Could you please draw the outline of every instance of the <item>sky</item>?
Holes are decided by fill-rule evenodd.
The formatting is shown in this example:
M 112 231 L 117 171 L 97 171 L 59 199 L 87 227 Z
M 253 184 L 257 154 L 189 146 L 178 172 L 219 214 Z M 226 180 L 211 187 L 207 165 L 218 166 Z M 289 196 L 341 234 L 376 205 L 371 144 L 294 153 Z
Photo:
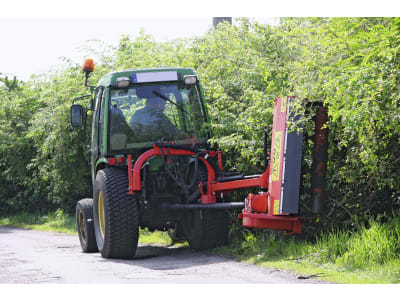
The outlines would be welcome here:
M 26 81 L 33 74 L 43 73 L 62 64 L 60 57 L 66 57 L 77 63 L 84 61 L 84 47 L 88 40 L 96 39 L 110 45 L 117 45 L 122 33 L 135 38 L 142 27 L 146 33 L 153 35 L 157 41 L 162 41 L 202 35 L 212 26 L 212 16 L 247 17 L 265 24 L 276 24 L 279 16 L 318 16 L 395 16 L 400 14 L 398 1 L 390 0 L 380 0 L 378 6 L 376 0 L 271 0 L 248 0 L 244 1 L 228 0 L 203 0 L 199 1 L 179 0 L 154 0 L 150 1 L 126 0 L 34 0 L 12 0 L 0 4 L 0 74 L 11 76 L 16 75 L 18 79 Z
M 142 18 L 138 17 L 128 18 L 37 18 L 20 18 L 0 18 L 0 34 L 1 38 L 0 57 L 0 73 L 10 76 L 16 75 L 18 79 L 26 81 L 33 74 L 44 72 L 62 63 L 59 57 L 66 57 L 78 63 L 82 62 L 84 53 L 83 49 L 88 40 L 96 39 L 108 44 L 116 46 L 122 34 L 126 34 L 134 38 L 143 27 L 145 33 L 153 35 L 156 40 L 163 41 L 202 35 L 212 27 L 212 17 L 178 18 Z M 260 22 L 272 24 L 278 19 L 270 18 L 252 18 Z

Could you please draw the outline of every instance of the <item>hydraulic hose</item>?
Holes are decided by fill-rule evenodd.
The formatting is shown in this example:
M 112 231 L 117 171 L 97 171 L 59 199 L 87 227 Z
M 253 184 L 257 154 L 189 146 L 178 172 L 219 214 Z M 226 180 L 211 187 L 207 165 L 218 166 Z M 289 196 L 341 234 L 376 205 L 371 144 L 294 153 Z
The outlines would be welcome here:
M 157 143 L 156 146 L 161 148 L 165 148 L 169 156 L 172 156 L 168 148 L 179 149 L 191 151 L 196 153 L 195 158 L 195 163 L 193 179 L 188 186 L 186 185 L 182 176 L 179 170 L 175 168 L 176 177 L 168 167 L 165 162 L 165 156 L 163 152 L 164 151 L 160 151 L 164 168 L 166 169 L 169 176 L 178 186 L 183 188 L 184 190 L 187 201 L 191 198 L 189 192 L 195 185 L 197 181 L 198 177 L 198 162 L 200 156 L 206 154 L 198 150 L 193 148 L 182 146 L 170 144 Z M 178 179 L 180 176 L 181 180 Z

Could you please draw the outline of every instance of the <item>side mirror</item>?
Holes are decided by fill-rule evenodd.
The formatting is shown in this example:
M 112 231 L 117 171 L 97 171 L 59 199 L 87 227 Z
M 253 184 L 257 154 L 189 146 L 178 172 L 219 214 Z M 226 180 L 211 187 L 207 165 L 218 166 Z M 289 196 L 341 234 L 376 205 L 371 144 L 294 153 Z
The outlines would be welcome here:
M 73 104 L 71 107 L 71 113 L 70 111 L 71 119 L 71 125 L 74 127 L 81 127 L 83 122 L 83 108 L 81 105 L 77 104 Z

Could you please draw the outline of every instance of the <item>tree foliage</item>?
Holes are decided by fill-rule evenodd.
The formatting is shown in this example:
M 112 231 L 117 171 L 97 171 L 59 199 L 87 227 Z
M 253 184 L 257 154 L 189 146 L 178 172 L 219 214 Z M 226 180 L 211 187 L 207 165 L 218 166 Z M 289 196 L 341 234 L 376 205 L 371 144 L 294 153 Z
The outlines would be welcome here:
M 399 137 L 400 123 L 399 96 L 400 30 L 398 18 L 314 18 L 310 19 L 287 19 L 282 26 L 286 33 L 284 39 L 292 50 L 292 69 L 289 75 L 289 81 L 295 94 L 302 98 L 322 100 L 329 106 L 330 128 L 330 140 L 328 173 L 330 192 L 330 213 L 337 218 L 355 223 L 358 219 L 366 220 L 368 215 L 385 214 L 399 207 L 399 158 L 400 153 Z
M 204 86 L 214 134 L 212 142 L 227 153 L 224 158 L 229 168 L 258 174 L 263 169 L 263 128 L 271 124 L 274 99 L 278 96 L 293 95 L 308 101 L 323 101 L 329 108 L 329 154 L 328 175 L 329 197 L 326 224 L 342 224 L 352 226 L 366 220 L 371 216 L 386 215 L 399 209 L 400 197 L 400 143 L 399 77 L 400 57 L 400 18 L 285 18 L 277 26 L 261 25 L 242 18 L 234 27 L 225 22 L 198 38 L 159 42 L 142 31 L 135 39 L 123 35 L 117 47 L 95 47 L 102 61 L 97 63 L 92 83 L 111 70 L 167 66 L 190 67 L 196 70 Z M 85 94 L 83 75 L 79 66 L 65 59 L 63 69 L 35 76 L 27 82 L 11 81 L 2 77 L 0 85 L 0 213 L 23 209 L 43 209 L 49 206 L 71 208 L 78 199 L 91 194 L 91 184 L 84 139 L 85 129 L 73 130 L 69 124 L 69 109 L 72 98 Z M 304 161 L 310 157 L 308 146 L 305 150 Z M 308 192 L 305 184 L 303 199 Z M 87 124 L 86 135 L 91 131 Z

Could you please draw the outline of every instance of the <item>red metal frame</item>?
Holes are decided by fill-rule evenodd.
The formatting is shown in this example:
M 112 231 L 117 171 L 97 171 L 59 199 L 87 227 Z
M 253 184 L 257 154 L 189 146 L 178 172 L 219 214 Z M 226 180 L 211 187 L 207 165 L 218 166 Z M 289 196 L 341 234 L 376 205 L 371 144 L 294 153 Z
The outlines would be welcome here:
M 260 187 L 265 189 L 269 187 L 268 186 L 269 166 L 263 174 L 253 178 L 237 180 L 225 182 L 208 181 L 207 186 L 207 193 L 204 193 L 202 182 L 200 185 L 201 199 L 201 203 L 206 204 L 212 203 L 216 203 L 216 198 L 218 193 L 227 192 L 239 189 Z
M 217 202 L 217 193 L 222 192 L 226 192 L 239 189 L 257 187 L 267 188 L 268 184 L 269 168 L 261 175 L 253 178 L 226 182 L 217 182 L 214 169 L 208 161 L 202 157 L 199 157 L 206 167 L 208 175 L 207 186 L 207 193 L 204 192 L 203 184 L 200 182 L 201 202 L 203 204 L 211 204 Z M 131 194 L 142 190 L 142 187 L 140 171 L 145 162 L 150 158 L 154 156 L 161 156 L 161 151 L 163 151 L 163 155 L 167 156 L 170 155 L 185 155 L 194 156 L 197 154 L 191 151 L 171 148 L 161 148 L 155 145 L 154 144 L 153 148 L 143 153 L 136 161 L 132 169 L 132 155 L 127 155 L 129 182 L 128 193 Z
M 223 171 L 222 156 L 222 151 L 217 151 L 218 161 L 218 166 L 221 171 Z
M 163 155 L 167 156 L 170 155 L 185 155 L 194 156 L 197 154 L 191 151 L 179 149 L 168 148 L 168 152 L 166 148 L 161 148 L 154 145 L 153 148 L 145 152 L 137 159 L 132 170 L 132 156 L 130 155 L 127 156 L 128 164 L 129 186 L 128 188 L 129 194 L 133 194 L 136 191 L 142 191 L 141 176 L 140 171 L 144 163 L 150 158 L 156 156 L 161 156 L 161 151 L 163 151 Z M 208 176 L 208 182 L 215 182 L 215 172 L 211 165 L 202 157 L 199 157 L 206 167 Z
M 266 228 L 286 231 L 289 234 L 301 234 L 301 218 L 296 216 L 273 216 L 268 214 L 244 212 L 237 217 L 242 218 L 242 225 L 246 227 L 257 228 Z

